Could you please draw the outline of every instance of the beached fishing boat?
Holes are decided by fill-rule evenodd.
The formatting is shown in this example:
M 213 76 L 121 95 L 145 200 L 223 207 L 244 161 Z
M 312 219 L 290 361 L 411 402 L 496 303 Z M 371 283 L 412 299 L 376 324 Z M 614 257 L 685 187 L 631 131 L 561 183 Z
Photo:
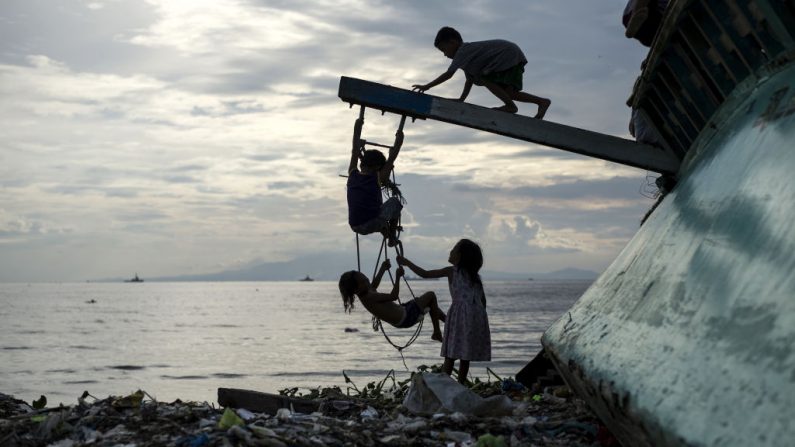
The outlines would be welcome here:
M 625 446 L 708 445 L 712 446 L 791 445 L 795 435 L 795 229 L 795 2 L 790 0 L 682 0 L 671 2 L 634 95 L 633 110 L 659 137 L 658 145 L 643 144 L 620 138 L 347 77 L 340 79 L 339 97 L 346 102 L 375 109 L 419 119 L 433 119 L 595 157 L 659 173 L 666 195 L 623 251 L 574 306 L 545 332 L 542 341 L 548 356 L 575 392 L 583 397 Z
M 795 71 L 795 2 L 773 0 L 673 1 L 653 46 L 632 104 L 660 134 L 666 148 L 681 159 L 677 183 L 610 267 L 596 281 L 570 311 L 549 328 L 542 341 L 546 351 L 572 388 L 589 403 L 625 445 L 784 446 L 795 441 L 795 274 Z

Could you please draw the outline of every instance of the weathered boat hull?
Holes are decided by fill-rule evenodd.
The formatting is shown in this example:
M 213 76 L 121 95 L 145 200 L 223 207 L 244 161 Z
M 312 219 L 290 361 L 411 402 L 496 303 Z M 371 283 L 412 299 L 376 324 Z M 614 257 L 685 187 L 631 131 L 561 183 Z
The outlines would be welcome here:
M 666 197 L 619 256 L 566 315 L 551 326 L 541 339 L 546 351 L 571 387 L 587 401 L 625 445 L 705 445 L 724 446 L 793 445 L 795 438 L 795 182 L 795 65 L 786 57 L 743 81 L 726 99 L 689 148 L 676 188 Z

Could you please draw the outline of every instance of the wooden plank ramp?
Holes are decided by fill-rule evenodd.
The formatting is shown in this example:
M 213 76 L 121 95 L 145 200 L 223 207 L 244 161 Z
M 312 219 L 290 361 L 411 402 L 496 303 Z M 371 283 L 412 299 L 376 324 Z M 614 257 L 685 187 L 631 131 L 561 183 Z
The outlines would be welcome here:
M 613 136 L 520 115 L 507 113 L 476 105 L 349 77 L 341 77 L 338 95 L 345 102 L 420 119 L 432 119 L 543 145 L 655 172 L 672 174 L 678 171 L 680 159 L 663 149 Z

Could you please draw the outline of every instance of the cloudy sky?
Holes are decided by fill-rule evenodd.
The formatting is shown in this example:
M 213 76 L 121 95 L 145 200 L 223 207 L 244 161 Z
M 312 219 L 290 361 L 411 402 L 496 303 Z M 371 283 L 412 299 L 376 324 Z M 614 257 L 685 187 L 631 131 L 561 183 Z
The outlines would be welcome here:
M 355 267 L 355 244 L 347 220 L 343 174 L 349 158 L 351 131 L 357 112 L 336 98 L 339 76 L 346 75 L 403 87 L 430 81 L 450 63 L 431 43 L 439 26 L 454 25 L 468 41 L 503 38 L 517 42 L 527 56 L 524 90 L 553 99 L 547 120 L 625 137 L 629 111 L 624 104 L 646 49 L 622 36 L 622 0 L 450 1 L 234 0 L 2 0 L 0 10 L 0 281 L 75 281 L 140 274 L 149 277 L 222 271 L 310 256 L 340 260 L 329 271 Z M 408 200 L 404 215 L 406 253 L 417 262 L 433 266 L 444 262 L 451 246 L 462 236 L 482 243 L 489 271 L 543 272 L 571 266 L 602 271 L 630 239 L 653 200 L 644 196 L 648 172 L 442 123 L 418 121 L 408 126 L 396 173 Z M 365 138 L 386 143 L 392 140 L 398 117 L 370 112 L 366 117 Z M 452 97 L 461 93 L 462 74 L 428 93 Z M 476 87 L 467 101 L 483 105 L 500 105 L 487 92 Z M 534 115 L 535 108 L 520 104 L 520 114 Z M 373 241 L 367 240 L 362 250 L 374 251 Z

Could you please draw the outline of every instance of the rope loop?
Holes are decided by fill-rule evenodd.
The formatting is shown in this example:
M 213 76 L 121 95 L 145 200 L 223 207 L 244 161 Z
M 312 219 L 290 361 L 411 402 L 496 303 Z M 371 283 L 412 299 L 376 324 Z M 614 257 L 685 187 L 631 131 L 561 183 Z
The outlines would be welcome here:
M 400 354 L 405 368 L 408 370 L 403 351 L 416 341 L 421 332 L 425 316 L 423 312 L 414 332 L 405 344 L 399 345 L 392 341 L 384 329 L 382 321 L 376 317 L 372 316 L 372 323 L 374 331 L 380 330 L 386 339 Z M 391 171 L 391 180 L 383 185 L 382 192 L 387 198 L 397 197 L 401 204 L 406 203 L 396 181 L 394 166 Z M 381 242 L 373 273 L 373 279 L 378 271 L 382 254 L 386 262 L 390 259 L 386 234 Z M 397 256 L 403 256 L 404 251 L 400 236 L 402 228 L 400 215 L 397 220 L 395 252 Z M 361 127 L 357 127 L 358 133 L 355 137 L 359 143 L 360 157 L 363 153 L 366 145 L 372 145 L 391 149 L 393 147 L 367 141 L 361 138 Z M 361 259 L 358 233 L 356 233 L 357 269 L 361 273 Z M 365 106 L 361 105 L 357 122 L 362 126 L 364 122 Z M 403 131 L 407 116 L 402 114 L 396 135 Z M 403 279 L 414 301 L 418 300 L 416 296 L 404 275 Z M 393 287 L 395 286 L 395 279 L 392 275 L 391 268 L 387 270 Z M 402 304 L 398 296 L 398 303 Z

